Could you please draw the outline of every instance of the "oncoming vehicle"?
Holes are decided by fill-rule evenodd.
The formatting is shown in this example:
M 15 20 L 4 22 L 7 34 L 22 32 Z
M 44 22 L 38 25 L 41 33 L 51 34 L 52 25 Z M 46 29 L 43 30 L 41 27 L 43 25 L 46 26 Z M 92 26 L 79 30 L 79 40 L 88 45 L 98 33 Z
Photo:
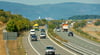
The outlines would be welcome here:
M 34 33 L 34 35 L 31 35 L 31 41 L 37 41 L 37 37 Z
M 69 36 L 73 36 L 73 32 L 69 32 L 68 35 Z
M 43 32 L 40 34 L 40 38 L 46 38 L 46 36 L 45 32 Z
M 56 30 L 58 32 L 62 31 L 61 30 L 60 27 L 57 27 Z
M 55 48 L 52 46 L 47 46 L 46 49 L 45 55 L 55 55 Z

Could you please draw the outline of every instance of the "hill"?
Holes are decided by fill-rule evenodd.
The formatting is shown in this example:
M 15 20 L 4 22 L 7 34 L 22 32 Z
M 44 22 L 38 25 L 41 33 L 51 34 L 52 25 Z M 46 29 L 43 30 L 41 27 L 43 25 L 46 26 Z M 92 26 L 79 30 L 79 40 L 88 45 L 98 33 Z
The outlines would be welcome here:
M 77 15 L 75 16 L 69 17 L 68 19 L 78 20 L 83 19 L 100 19 L 100 15 Z
M 79 15 L 100 15 L 100 9 L 99 11 L 100 7 L 100 4 L 91 4 L 77 3 L 72 2 L 68 3 L 53 4 L 49 4 L 39 5 L 34 5 L 36 6 L 22 4 L 16 3 L 6 2 L 0 1 L 0 6 L 1 4 L 0 9 L 4 9 L 6 11 L 10 11 L 15 14 L 20 14 L 24 16 L 25 17 L 30 18 L 28 19 L 33 20 L 39 17 L 40 15 L 42 18 L 47 17 L 51 17 L 55 19 L 60 19 L 64 18 L 64 19 L 72 16 Z

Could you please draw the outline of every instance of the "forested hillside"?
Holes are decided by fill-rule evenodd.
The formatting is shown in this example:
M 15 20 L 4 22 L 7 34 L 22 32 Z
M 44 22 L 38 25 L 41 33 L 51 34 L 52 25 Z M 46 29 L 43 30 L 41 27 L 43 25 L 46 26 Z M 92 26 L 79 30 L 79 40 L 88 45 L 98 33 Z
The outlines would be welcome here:
M 74 16 L 67 18 L 70 19 L 76 20 L 85 19 L 100 19 L 100 15 L 76 15 L 78 16 Z

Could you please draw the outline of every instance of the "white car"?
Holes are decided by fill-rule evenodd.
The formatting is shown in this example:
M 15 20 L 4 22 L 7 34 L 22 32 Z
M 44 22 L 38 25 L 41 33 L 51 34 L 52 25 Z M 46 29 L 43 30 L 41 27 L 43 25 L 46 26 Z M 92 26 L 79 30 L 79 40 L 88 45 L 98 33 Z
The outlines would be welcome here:
M 47 46 L 46 49 L 45 55 L 55 55 L 55 48 L 52 46 Z
M 30 31 L 30 35 L 35 35 L 35 29 L 31 29 Z

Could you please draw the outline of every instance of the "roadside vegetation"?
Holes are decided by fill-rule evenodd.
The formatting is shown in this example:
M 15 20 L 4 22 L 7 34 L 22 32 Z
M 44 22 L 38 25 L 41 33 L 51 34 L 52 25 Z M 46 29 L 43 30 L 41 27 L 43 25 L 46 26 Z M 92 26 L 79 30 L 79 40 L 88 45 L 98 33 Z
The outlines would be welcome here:
M 96 26 L 100 26 L 100 20 L 95 20 L 97 21 L 93 24 Z
M 57 26 L 58 28 L 62 22 L 61 20 L 51 20 L 53 21 L 48 21 L 48 33 L 50 34 L 55 38 L 63 42 L 68 42 L 68 41 L 62 38 L 55 33 L 54 34 L 54 30 Z
M 36 24 L 36 23 L 40 25 L 41 26 L 43 26 L 47 24 L 48 26 L 48 33 L 50 34 L 55 38 L 61 40 L 59 41 L 67 42 L 67 40 L 63 39 L 55 33 L 54 32 L 53 30 L 57 27 L 60 26 L 61 22 L 62 24 L 62 20 L 51 20 L 49 21 L 45 19 L 43 19 L 39 20 L 41 19 L 32 21 L 32 24 Z
M 99 39 L 83 31 L 82 28 L 86 27 L 87 23 L 87 20 L 82 20 L 80 21 L 75 23 L 73 27 L 74 28 L 71 28 L 72 31 L 77 34 L 88 39 L 98 42 L 100 42 L 100 41 L 97 40 Z M 97 20 L 95 23 L 91 23 L 96 25 L 100 24 Z M 90 31 L 91 31 L 91 30 L 90 29 Z
M 3 9 L 0 9 L 0 24 L 2 24 L 2 23 L 5 24 L 4 28 L 2 29 L 5 29 L 9 32 L 18 32 L 19 36 L 18 34 L 17 40 L 9 40 L 7 41 L 7 45 L 9 50 L 9 54 L 12 55 L 26 55 L 25 52 L 25 51 L 22 45 L 22 37 L 24 36 L 22 36 L 25 31 L 31 28 L 31 26 L 30 21 L 26 18 L 23 17 L 23 16 L 15 14 L 10 14 L 12 13 L 8 11 L 4 11 Z M 0 25 L 0 26 L 1 26 L 2 25 Z M 0 35 L 0 37 L 1 37 L 1 36 Z

